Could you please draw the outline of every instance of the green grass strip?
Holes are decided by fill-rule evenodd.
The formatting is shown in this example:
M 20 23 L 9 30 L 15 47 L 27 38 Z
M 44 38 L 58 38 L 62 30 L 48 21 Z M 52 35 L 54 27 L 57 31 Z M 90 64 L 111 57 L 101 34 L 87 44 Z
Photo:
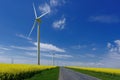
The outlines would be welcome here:
M 39 73 L 28 79 L 24 79 L 27 80 L 58 80 L 59 74 L 59 68 L 54 68 L 52 69 L 47 70 L 40 72 L 42 73 Z
M 70 68 L 71 69 L 79 72 L 82 73 L 92 76 L 93 76 L 102 80 L 120 80 L 120 75 L 108 73 L 100 72 L 91 71 L 87 70 L 78 69 Z

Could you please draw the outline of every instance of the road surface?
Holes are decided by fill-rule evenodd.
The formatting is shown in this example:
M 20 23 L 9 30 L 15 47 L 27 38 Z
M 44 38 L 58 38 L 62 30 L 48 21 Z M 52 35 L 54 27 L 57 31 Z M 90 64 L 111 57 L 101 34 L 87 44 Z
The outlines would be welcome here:
M 99 79 L 98 79 L 94 77 L 90 76 L 77 72 L 73 70 L 62 67 L 60 69 L 59 80 L 101 80 Z

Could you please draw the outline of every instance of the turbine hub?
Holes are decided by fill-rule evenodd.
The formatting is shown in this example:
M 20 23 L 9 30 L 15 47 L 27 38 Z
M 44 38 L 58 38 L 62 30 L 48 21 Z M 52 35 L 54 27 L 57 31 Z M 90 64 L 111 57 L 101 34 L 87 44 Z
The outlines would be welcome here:
M 39 18 L 35 20 L 38 22 L 39 24 L 41 21 Z

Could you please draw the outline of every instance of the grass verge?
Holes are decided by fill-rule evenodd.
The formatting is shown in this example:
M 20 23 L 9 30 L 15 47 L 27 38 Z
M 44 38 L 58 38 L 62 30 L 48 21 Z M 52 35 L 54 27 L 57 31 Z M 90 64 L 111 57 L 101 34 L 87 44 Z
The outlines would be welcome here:
M 59 67 L 55 68 L 43 71 L 40 73 L 39 73 L 28 79 L 24 79 L 27 80 L 58 80 L 59 74 L 59 68 L 57 68 Z
M 102 80 L 120 80 L 120 75 L 107 73 L 102 72 L 98 72 L 86 70 L 79 69 L 69 68 L 71 69 L 79 72 L 82 73 L 92 76 L 93 76 Z

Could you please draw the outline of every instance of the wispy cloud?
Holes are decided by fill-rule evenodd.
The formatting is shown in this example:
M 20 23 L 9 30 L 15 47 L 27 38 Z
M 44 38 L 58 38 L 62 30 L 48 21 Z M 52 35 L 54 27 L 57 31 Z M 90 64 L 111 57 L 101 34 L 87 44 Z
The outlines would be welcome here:
M 119 65 L 120 61 L 120 40 L 115 40 L 113 44 L 111 43 L 109 43 L 107 44 L 108 52 L 103 58 L 100 62 L 102 63 L 104 67 L 115 67 L 113 68 L 117 67 L 116 68 L 120 67 L 120 63 Z
M 67 2 L 64 0 L 51 0 L 47 3 L 41 4 L 39 7 L 40 12 L 42 13 L 49 12 L 49 14 L 54 14 L 58 11 L 57 8 L 59 6 L 61 6 L 65 4 Z M 52 28 L 58 29 L 62 29 L 60 30 L 64 29 L 66 23 L 66 19 L 63 15 L 61 18 L 61 19 L 54 21 L 52 25 L 54 27 Z
M 62 58 L 63 59 L 70 58 L 74 57 L 72 55 L 62 54 L 55 54 L 54 57 L 57 58 Z M 52 57 L 54 55 L 47 54 L 43 54 L 43 56 L 48 57 Z
M 6 52 L 0 51 L 0 54 L 2 54 Z
M 50 12 L 49 13 L 51 12 L 51 8 L 49 4 L 45 3 L 46 4 L 43 4 L 39 6 L 39 9 L 41 12 L 42 13 Z
M 47 4 L 45 1 L 45 3 L 40 5 L 39 8 L 39 9 L 41 12 L 42 13 L 48 12 L 51 13 L 55 13 L 57 11 L 57 7 L 60 6 L 61 6 L 66 3 L 65 0 L 50 0 Z
M 54 53 L 54 57 L 56 58 L 63 59 L 72 58 L 73 56 L 72 55 L 64 54 L 58 54 Z M 41 56 L 48 57 L 52 58 L 53 56 L 53 54 L 49 52 L 50 53 L 46 52 L 48 53 L 43 52 L 42 51 Z M 37 53 L 35 52 L 27 52 L 24 54 L 34 57 L 38 56 L 37 55 Z
M 63 52 L 67 52 L 65 50 L 58 47 L 52 44 L 44 43 L 40 43 L 40 47 L 42 51 L 50 51 Z M 37 42 L 34 42 L 34 45 L 37 46 Z
M 116 40 L 115 39 L 114 44 L 108 43 L 107 46 L 110 52 L 116 52 L 120 53 L 120 40 Z
M 50 0 L 50 5 L 54 7 L 59 6 L 60 6 L 66 3 L 66 1 L 64 0 Z
M 79 57 L 84 58 L 95 58 L 97 56 L 94 54 L 81 54 L 83 55 L 78 55 Z
M 76 45 L 71 47 L 73 49 L 80 49 L 87 48 L 87 45 Z
M 40 43 L 40 47 L 41 51 L 47 52 L 51 51 L 60 52 L 67 52 L 65 50 L 58 47 L 52 44 L 44 43 Z M 37 50 L 37 42 L 33 42 L 34 46 L 29 47 L 19 46 L 13 46 L 15 45 L 10 46 L 11 48 L 18 49 L 22 50 L 33 51 Z
M 58 6 L 59 5 L 58 0 L 50 0 L 50 5 L 53 6 Z
M 32 38 L 30 38 L 22 34 L 16 34 L 17 37 L 24 38 L 22 39 L 32 40 Z
M 74 61 L 59 61 L 59 65 L 67 66 L 71 65 L 72 66 L 77 66 L 90 67 L 100 67 L 100 65 L 104 65 L 102 63 L 94 62 L 86 62 Z
M 35 52 L 27 52 L 24 54 L 35 57 L 37 56 L 37 53 Z
M 62 18 L 53 22 L 53 28 L 57 29 L 61 29 L 61 30 L 65 28 L 66 23 L 66 19 L 67 18 L 63 17 Z
M 84 56 L 89 57 L 93 58 L 97 56 L 93 54 L 87 54 Z
M 29 50 L 27 51 L 31 50 L 29 51 L 36 50 L 38 49 L 35 47 L 29 47 L 17 46 L 10 46 L 11 48 L 23 50 Z
M 19 64 L 37 64 L 37 59 L 35 58 L 26 57 L 20 56 L 15 56 L 13 59 L 14 61 L 13 62 Z M 12 63 L 12 59 L 11 57 L 4 56 L 0 56 L 0 62 L 3 63 Z M 48 59 L 41 59 L 41 64 L 44 65 L 52 65 L 52 60 Z M 56 62 L 56 61 L 55 60 L 55 62 Z
M 6 51 L 11 50 L 10 48 L 2 46 L 0 46 L 0 50 L 2 50 Z
M 110 15 L 100 15 L 96 16 L 91 16 L 89 17 L 89 21 L 94 22 L 109 23 L 119 23 L 120 21 L 119 17 Z
M 11 59 L 5 56 L 0 56 L 0 62 L 5 63 L 11 63 Z
M 99 67 L 104 64 L 96 62 L 95 62 L 75 62 L 70 64 L 75 65 L 86 67 Z
M 6 46 L 0 45 L 0 55 L 2 55 L 6 54 L 6 53 L 11 51 L 12 49 L 8 46 Z
M 32 58 L 21 56 L 14 56 L 14 58 L 10 56 L 0 56 L 0 62 L 4 63 L 2 62 L 7 63 L 12 63 L 13 62 L 18 64 L 18 63 L 22 64 L 20 63 L 25 64 L 37 64 L 37 62 L 36 58 Z M 12 62 L 12 60 L 13 60 L 13 61 Z
M 107 48 L 111 48 L 112 46 L 111 42 L 110 44 L 109 42 L 107 45 Z
M 92 48 L 93 51 L 96 51 L 98 49 L 96 48 Z

